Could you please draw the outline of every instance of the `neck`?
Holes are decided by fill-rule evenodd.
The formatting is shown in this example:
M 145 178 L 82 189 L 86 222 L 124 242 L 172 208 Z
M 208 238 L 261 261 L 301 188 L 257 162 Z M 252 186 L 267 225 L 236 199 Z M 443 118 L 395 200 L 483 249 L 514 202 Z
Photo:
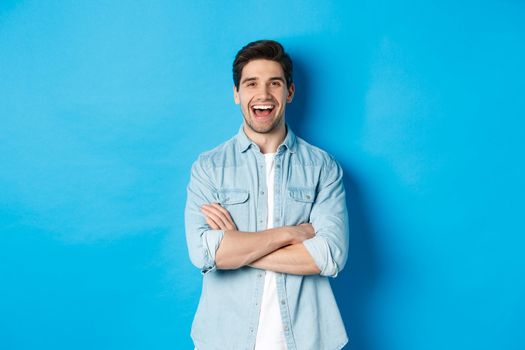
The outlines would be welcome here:
M 286 128 L 284 120 L 276 129 L 268 133 L 258 133 L 254 131 L 248 127 L 244 124 L 243 129 L 249 139 L 253 141 L 260 149 L 263 154 L 270 153 L 275 153 L 284 140 L 286 136 Z

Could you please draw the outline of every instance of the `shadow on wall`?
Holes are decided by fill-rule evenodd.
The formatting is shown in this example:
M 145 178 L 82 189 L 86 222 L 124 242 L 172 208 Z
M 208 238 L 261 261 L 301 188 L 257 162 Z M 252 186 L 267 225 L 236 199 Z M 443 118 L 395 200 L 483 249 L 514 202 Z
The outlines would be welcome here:
M 365 199 L 355 176 L 346 166 L 342 165 L 345 176 L 344 183 L 346 191 L 347 205 L 349 215 L 350 249 L 349 256 L 346 267 L 337 278 L 330 281 L 350 339 L 347 349 L 364 350 L 370 350 L 374 348 L 371 343 L 376 331 L 371 328 L 372 324 L 370 317 L 370 305 L 373 298 L 376 284 L 379 277 L 379 272 L 374 241 L 375 235 L 368 213 Z
M 296 86 L 296 91 L 294 97 L 293 102 L 286 107 L 286 121 L 297 136 L 302 136 L 306 130 L 305 125 L 307 125 L 310 116 L 308 113 L 308 107 L 309 100 L 308 96 L 311 96 L 310 86 L 306 68 L 303 62 L 298 58 L 294 57 L 294 65 L 293 70 L 294 82 Z
M 372 340 L 375 332 L 372 328 L 370 317 L 370 306 L 379 276 L 378 259 L 375 249 L 374 238 L 378 236 L 374 231 L 370 215 L 366 203 L 366 199 L 359 183 L 357 174 L 352 171 L 350 165 L 341 163 L 344 173 L 344 183 L 346 191 L 347 205 L 349 215 L 350 251 L 346 267 L 337 278 L 330 280 L 349 338 L 349 342 L 345 349 L 366 350 L 373 350 Z M 310 118 L 308 105 L 312 94 L 307 65 L 300 57 L 294 57 L 294 77 L 297 88 L 293 103 L 287 107 L 287 122 L 297 135 L 308 139 L 308 122 Z

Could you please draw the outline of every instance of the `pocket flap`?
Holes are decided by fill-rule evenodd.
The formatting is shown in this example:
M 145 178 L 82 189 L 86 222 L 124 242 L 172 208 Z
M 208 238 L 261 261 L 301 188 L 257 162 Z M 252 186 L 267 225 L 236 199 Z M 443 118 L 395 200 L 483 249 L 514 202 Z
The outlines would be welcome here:
M 306 202 L 310 203 L 314 202 L 315 196 L 315 190 L 312 188 L 290 188 L 288 192 L 290 197 L 297 201 Z
M 218 192 L 218 200 L 221 205 L 224 204 L 228 205 L 233 204 L 238 204 L 243 203 L 247 201 L 249 197 L 249 192 L 244 190 L 230 189 L 228 190 L 222 190 Z

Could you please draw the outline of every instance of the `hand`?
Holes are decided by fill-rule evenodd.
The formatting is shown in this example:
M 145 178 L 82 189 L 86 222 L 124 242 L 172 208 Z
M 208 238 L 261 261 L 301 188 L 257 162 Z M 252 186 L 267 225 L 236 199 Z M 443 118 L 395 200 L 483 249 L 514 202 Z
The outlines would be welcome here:
M 217 230 L 238 230 L 230 215 L 228 211 L 219 204 L 217 203 L 213 203 L 211 204 L 204 204 L 201 208 L 201 212 L 204 214 L 206 222 L 212 229 Z
M 313 227 L 310 223 L 305 223 L 295 226 L 291 226 L 287 227 L 288 231 L 291 235 L 291 244 L 294 244 L 301 243 L 305 240 L 312 238 L 315 236 L 315 231 Z

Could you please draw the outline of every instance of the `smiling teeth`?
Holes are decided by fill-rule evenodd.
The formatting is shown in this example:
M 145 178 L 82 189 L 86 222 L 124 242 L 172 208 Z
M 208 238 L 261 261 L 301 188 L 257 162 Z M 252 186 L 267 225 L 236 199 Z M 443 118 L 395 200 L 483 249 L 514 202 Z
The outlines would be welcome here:
M 274 107 L 271 105 L 257 105 L 252 107 L 255 109 L 270 109 Z

